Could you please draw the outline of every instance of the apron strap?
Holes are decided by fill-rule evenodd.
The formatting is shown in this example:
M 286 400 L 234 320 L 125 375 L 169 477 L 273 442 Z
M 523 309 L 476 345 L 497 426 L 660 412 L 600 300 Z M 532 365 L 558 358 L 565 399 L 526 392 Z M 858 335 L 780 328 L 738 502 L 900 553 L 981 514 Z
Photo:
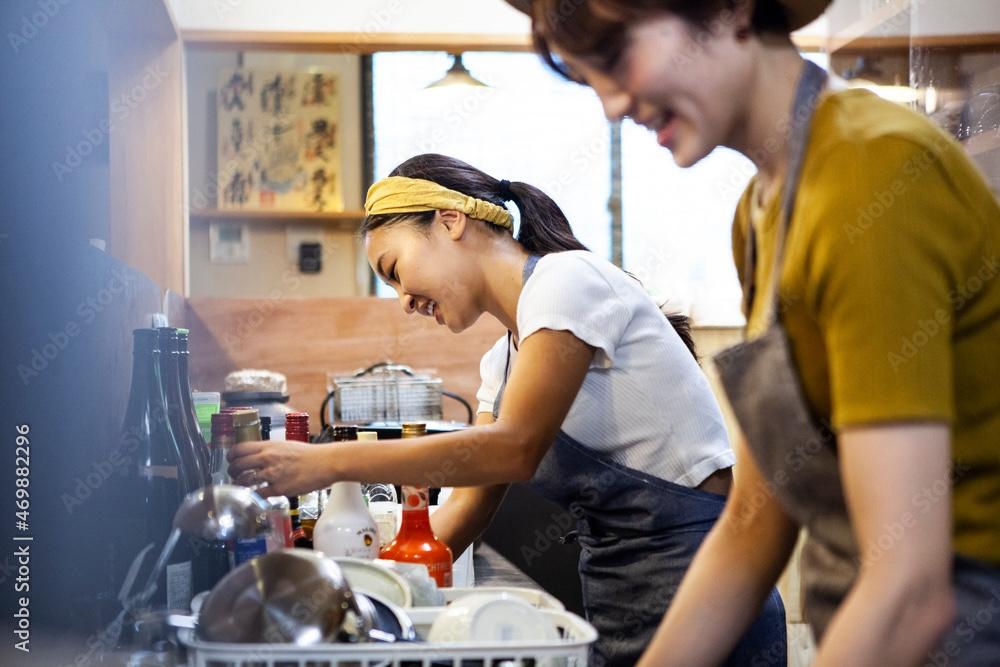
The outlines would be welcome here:
M 780 274 L 783 263 L 783 250 L 793 213 L 810 133 L 811 120 L 827 79 L 827 73 L 818 65 L 806 59 L 805 64 L 797 87 L 791 115 L 789 135 L 789 160 L 782 195 L 782 207 L 769 288 L 771 295 L 766 316 L 767 323 L 772 324 L 780 318 L 778 305 Z M 755 229 L 752 220 L 748 226 L 748 235 L 745 249 L 746 313 L 749 318 L 756 294 L 756 266 L 757 254 Z
M 510 368 L 512 337 L 512 331 L 507 331 L 507 337 L 506 360 L 502 383 L 495 398 L 492 412 L 494 420 L 498 418 L 500 406 L 506 386 Z M 526 261 L 522 274 L 522 288 L 532 274 L 541 256 L 535 255 L 530 255 Z

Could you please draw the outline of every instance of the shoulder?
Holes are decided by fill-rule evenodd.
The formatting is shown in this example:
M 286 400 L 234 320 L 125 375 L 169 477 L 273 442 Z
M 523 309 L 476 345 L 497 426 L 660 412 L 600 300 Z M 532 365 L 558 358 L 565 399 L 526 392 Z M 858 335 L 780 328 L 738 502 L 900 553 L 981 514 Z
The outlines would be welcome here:
M 548 254 L 539 259 L 532 277 L 539 276 L 569 275 L 573 277 L 580 277 L 607 281 L 609 277 L 613 277 L 615 272 L 621 273 L 622 271 L 608 261 L 588 251 L 580 250 L 574 250 Z
M 519 317 L 543 311 L 551 312 L 574 313 L 626 309 L 637 293 L 645 294 L 640 283 L 610 262 L 587 251 L 567 251 L 551 254 L 540 258 L 529 280 L 525 283 L 519 302 Z
M 804 169 L 808 171 L 820 169 L 829 172 L 848 169 L 853 173 L 891 173 L 905 170 L 911 175 L 935 162 L 954 160 L 962 155 L 961 146 L 949 135 L 920 113 L 881 98 L 868 91 L 850 89 L 830 95 L 818 108 L 813 122 L 809 153 Z

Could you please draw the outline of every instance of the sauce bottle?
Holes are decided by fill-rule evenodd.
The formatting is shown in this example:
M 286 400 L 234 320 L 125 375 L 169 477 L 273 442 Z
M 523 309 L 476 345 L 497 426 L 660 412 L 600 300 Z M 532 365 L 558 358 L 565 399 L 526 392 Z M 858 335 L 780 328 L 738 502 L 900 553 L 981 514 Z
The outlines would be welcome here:
M 402 488 L 402 525 L 394 540 L 382 550 L 380 557 L 385 559 L 425 565 L 439 587 L 452 587 L 452 554 L 450 548 L 435 536 L 432 530 L 428 505 L 429 495 L 429 487 L 404 486 Z M 422 423 L 404 423 L 402 429 L 402 438 L 420 437 L 426 434 L 426 425 Z

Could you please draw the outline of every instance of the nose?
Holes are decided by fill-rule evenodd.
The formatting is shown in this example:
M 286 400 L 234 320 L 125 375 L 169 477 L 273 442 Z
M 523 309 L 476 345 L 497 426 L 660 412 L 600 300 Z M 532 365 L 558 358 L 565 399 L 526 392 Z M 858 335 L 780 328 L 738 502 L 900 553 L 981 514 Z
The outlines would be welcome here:
M 595 88 L 601 102 L 606 118 L 612 122 L 620 121 L 631 114 L 634 101 L 629 93 L 608 81 L 605 81 L 599 88 Z
M 402 308 L 406 314 L 411 314 L 417 310 L 417 299 L 403 290 L 399 290 L 399 296 Z

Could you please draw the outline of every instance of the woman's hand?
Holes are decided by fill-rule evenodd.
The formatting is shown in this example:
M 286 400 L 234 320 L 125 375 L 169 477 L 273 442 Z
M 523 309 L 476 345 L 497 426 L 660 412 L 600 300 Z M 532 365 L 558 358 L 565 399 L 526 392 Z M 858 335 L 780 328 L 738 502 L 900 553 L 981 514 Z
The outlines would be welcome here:
M 228 472 L 231 478 L 239 484 L 250 485 L 265 484 L 258 492 L 265 496 L 286 495 L 299 495 L 330 486 L 335 480 L 328 458 L 331 452 L 325 447 L 294 441 L 242 442 L 230 448 L 227 457 L 229 464 Z

